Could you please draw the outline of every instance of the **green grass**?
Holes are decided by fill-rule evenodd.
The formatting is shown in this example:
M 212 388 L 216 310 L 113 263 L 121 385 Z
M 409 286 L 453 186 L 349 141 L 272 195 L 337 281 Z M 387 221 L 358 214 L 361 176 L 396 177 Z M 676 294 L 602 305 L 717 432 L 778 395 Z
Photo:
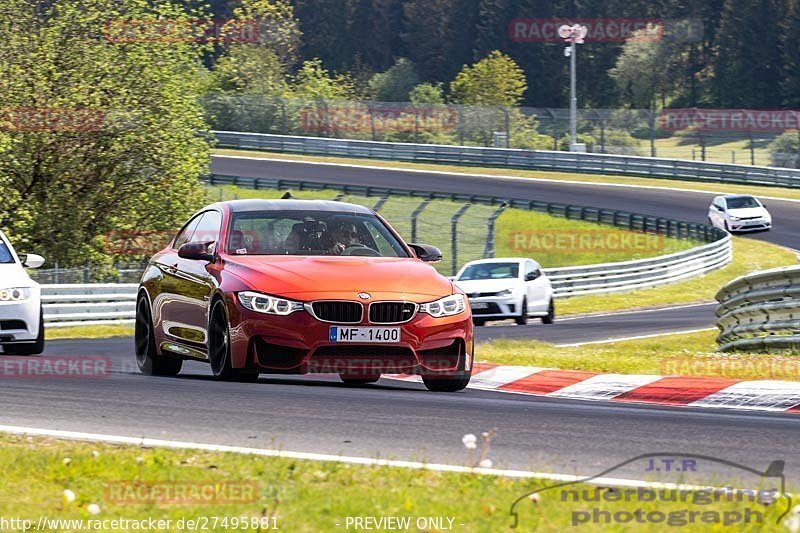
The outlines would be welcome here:
M 207 517 L 251 519 L 272 518 L 280 530 L 298 532 L 347 531 L 347 517 L 452 517 L 455 531 L 490 532 L 510 529 L 509 506 L 520 497 L 554 483 L 546 480 L 516 479 L 471 473 L 448 473 L 387 467 L 373 467 L 234 454 L 62 441 L 53 439 L 0 435 L 0 464 L 4 465 L 3 482 L 0 486 L 0 517 L 30 519 L 35 527 L 40 516 L 56 519 L 171 519 L 175 531 L 177 521 Z M 562 531 L 568 527 L 572 511 L 595 507 L 614 512 L 641 508 L 647 511 L 677 512 L 683 509 L 720 512 L 741 509 L 743 504 L 716 503 L 708 505 L 681 503 L 602 502 L 597 504 L 563 502 L 559 491 L 544 491 L 536 503 L 526 498 L 518 508 L 521 531 Z M 132 483 L 196 483 L 202 486 L 217 483 L 249 487 L 256 501 L 228 504 L 208 503 L 180 504 L 115 502 L 106 497 L 117 486 Z M 782 531 L 776 521 L 787 505 L 783 498 L 778 505 L 756 508 L 764 513 L 764 523 L 736 528 L 747 531 Z M 628 526 L 610 527 L 605 524 L 582 525 L 584 531 L 634 531 Z M 453 456 L 468 458 L 459 436 L 441 437 L 452 439 Z M 580 470 L 598 471 L 614 465 L 583 465 Z M 77 496 L 70 504 L 62 495 L 67 488 Z M 230 526 L 212 529 L 218 531 L 256 529 Z M 92 504 L 99 506 L 99 514 L 91 515 L 87 509 Z M 740 474 L 733 475 L 743 483 L 754 482 Z M 574 485 L 571 489 L 589 489 L 587 485 Z M 501 443 L 504 435 L 497 435 L 496 442 Z M 271 444 L 254 442 L 254 446 Z M 638 478 L 649 478 L 643 472 Z M 428 531 L 444 530 L 428 527 Z
M 336 163 L 350 165 L 425 170 L 454 173 L 475 174 L 575 181 L 587 183 L 608 183 L 638 186 L 664 187 L 692 191 L 701 191 L 719 194 L 751 194 L 757 196 L 800 200 L 800 189 L 777 187 L 711 183 L 681 180 L 596 174 L 583 174 L 568 172 L 511 169 L 419 163 L 338 157 L 315 156 L 239 150 L 219 149 L 212 151 L 218 155 L 230 155 L 287 160 Z
M 606 373 L 698 376 L 750 380 L 762 379 L 800 381 L 800 354 L 741 354 L 717 353 L 715 339 L 718 332 L 713 330 L 692 333 L 662 335 L 650 338 L 579 346 L 562 347 L 538 341 L 498 340 L 476 345 L 477 360 L 507 365 L 535 366 L 548 368 Z M 612 337 L 616 332 L 608 332 Z
M 49 327 L 46 332 L 46 340 L 72 339 L 92 339 L 118 337 L 127 337 L 133 335 L 133 327 L 125 325 L 96 325 L 92 326 L 56 327 Z
M 545 214 L 517 209 L 506 209 L 497 219 L 495 229 L 495 253 L 497 257 L 512 256 L 533 257 L 546 268 L 630 260 L 666 254 L 687 249 L 701 244 L 694 240 L 659 237 L 593 223 L 550 216 Z M 451 219 L 464 204 L 445 200 L 436 200 L 427 204 L 418 217 L 416 240 L 439 247 L 443 252 L 445 260 L 435 266 L 442 274 L 453 274 L 453 260 Z M 484 256 L 489 220 L 497 208 L 474 204 L 460 217 L 457 229 L 458 245 L 456 267 Z M 422 203 L 421 198 L 391 197 L 378 210 L 408 242 L 412 239 L 411 215 Z M 230 186 L 208 187 L 209 199 L 216 200 L 263 198 L 270 199 L 279 198 L 284 192 L 268 189 L 256 190 Z M 380 198 L 349 195 L 340 196 L 333 191 L 292 191 L 293 195 L 306 199 L 324 199 L 339 198 L 343 201 L 374 207 Z M 592 239 L 588 245 L 574 244 L 580 237 Z
M 750 166 L 752 157 L 756 165 L 763 166 L 771 166 L 771 158 L 767 146 L 775 136 L 764 135 L 754 139 L 754 148 L 752 156 L 750 149 L 750 140 L 742 138 L 722 138 L 713 139 L 706 147 L 705 160 L 712 162 L 741 164 Z M 683 135 L 678 135 L 667 138 L 656 139 L 654 143 L 657 157 L 701 160 L 701 148 L 695 137 Z M 639 148 L 642 155 L 650 155 L 649 141 L 644 140 Z
M 796 264 L 797 260 L 795 253 L 776 245 L 740 237 L 733 237 L 734 254 L 732 262 L 724 268 L 712 271 L 703 276 L 653 288 L 622 293 L 579 296 L 557 301 L 557 313 L 561 315 L 580 314 L 601 311 L 659 307 L 712 300 L 718 290 L 729 281 L 748 273 L 778 267 Z

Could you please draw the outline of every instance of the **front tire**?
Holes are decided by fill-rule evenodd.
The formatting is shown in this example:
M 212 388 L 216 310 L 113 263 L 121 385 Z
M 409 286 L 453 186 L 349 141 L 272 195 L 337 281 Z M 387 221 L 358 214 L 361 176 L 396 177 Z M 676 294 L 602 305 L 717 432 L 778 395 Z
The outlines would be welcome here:
M 135 327 L 135 348 L 137 365 L 141 373 L 145 375 L 164 376 L 175 376 L 180 372 L 182 365 L 182 359 L 161 356 L 157 354 L 153 324 L 149 304 L 146 297 L 143 295 L 138 298 Z
M 258 371 L 247 369 L 234 369 L 231 365 L 230 329 L 224 302 L 220 300 L 216 300 L 212 307 L 209 329 L 208 342 L 208 356 L 213 376 L 218 380 L 248 382 L 257 382 L 259 375 Z
M 473 324 L 476 326 L 484 326 L 486 323 L 486 319 L 478 318 L 473 318 Z
M 526 298 L 523 298 L 520 312 L 519 316 L 515 317 L 515 321 L 517 325 L 527 325 L 528 315 L 527 302 Z
M 554 302 L 551 298 L 548 308 L 548 314 L 541 318 L 543 324 L 553 324 L 555 319 L 555 311 Z
M 461 373 L 449 376 L 437 377 L 427 375 L 421 376 L 424 384 L 429 391 L 436 392 L 455 392 L 463 390 L 469 384 L 471 377 L 470 373 Z

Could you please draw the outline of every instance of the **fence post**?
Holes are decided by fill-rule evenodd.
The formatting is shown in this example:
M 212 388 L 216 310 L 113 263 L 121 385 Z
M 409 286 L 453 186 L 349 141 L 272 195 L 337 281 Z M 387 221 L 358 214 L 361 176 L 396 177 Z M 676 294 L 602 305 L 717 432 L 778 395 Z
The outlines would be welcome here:
M 418 207 L 412 212 L 411 217 L 411 242 L 416 242 L 417 238 L 417 221 L 418 217 L 431 201 L 433 199 L 430 197 L 422 201 Z
M 487 238 L 483 255 L 484 258 L 493 258 L 495 254 L 495 242 L 494 237 L 495 221 L 509 205 L 504 201 L 491 215 L 488 220 L 488 225 Z
M 457 229 L 458 221 L 461 217 L 469 208 L 472 204 L 467 203 L 462 206 L 453 216 L 451 219 L 451 230 L 452 252 L 452 271 L 451 275 L 455 276 L 458 270 L 457 249 Z
M 510 148 L 510 137 L 511 139 L 510 130 L 510 114 L 508 108 L 503 108 L 504 114 L 505 125 L 506 135 L 506 139 L 505 148 L 508 149 Z

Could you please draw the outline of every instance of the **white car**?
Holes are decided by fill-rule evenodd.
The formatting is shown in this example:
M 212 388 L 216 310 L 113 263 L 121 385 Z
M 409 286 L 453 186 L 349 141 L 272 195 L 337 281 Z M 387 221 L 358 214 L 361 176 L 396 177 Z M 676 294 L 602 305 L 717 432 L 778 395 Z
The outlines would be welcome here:
M 33 355 L 42 353 L 44 346 L 44 328 L 42 311 L 40 286 L 27 273 L 23 267 L 38 268 L 45 262 L 41 256 L 29 253 L 22 263 L 14 249 L 4 234 L 0 230 L 0 344 L 5 354 L 18 355 Z
M 715 197 L 709 209 L 708 220 L 711 225 L 730 232 L 737 232 L 767 230 L 772 228 L 772 217 L 764 205 L 755 197 L 748 195 L 728 195 Z
M 475 325 L 483 325 L 488 320 L 499 320 L 513 318 L 518 325 L 526 324 L 529 317 L 540 317 L 543 323 L 552 324 L 555 316 L 552 285 L 538 263 L 529 258 L 501 258 L 480 260 L 466 263 L 454 278 L 455 284 L 467 294 L 470 304 Z

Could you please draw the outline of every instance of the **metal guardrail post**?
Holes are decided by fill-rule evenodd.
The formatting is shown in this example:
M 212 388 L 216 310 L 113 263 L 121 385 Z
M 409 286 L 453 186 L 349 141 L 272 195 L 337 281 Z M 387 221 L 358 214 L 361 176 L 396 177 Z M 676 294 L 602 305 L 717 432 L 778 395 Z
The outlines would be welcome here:
M 428 197 L 419 204 L 416 209 L 412 212 L 411 217 L 411 242 L 417 242 L 417 221 L 419 216 L 429 204 L 432 201 L 433 197 Z
M 492 214 L 489 218 L 488 221 L 487 237 L 483 255 L 484 258 L 493 258 L 495 254 L 495 223 L 497 219 L 508 206 L 508 202 L 503 202 Z
M 457 229 L 458 221 L 463 215 L 473 204 L 466 203 L 455 213 L 451 219 L 451 229 L 452 251 L 452 275 L 455 275 L 458 271 L 458 262 L 457 257 L 458 251 L 457 244 L 458 238 Z

